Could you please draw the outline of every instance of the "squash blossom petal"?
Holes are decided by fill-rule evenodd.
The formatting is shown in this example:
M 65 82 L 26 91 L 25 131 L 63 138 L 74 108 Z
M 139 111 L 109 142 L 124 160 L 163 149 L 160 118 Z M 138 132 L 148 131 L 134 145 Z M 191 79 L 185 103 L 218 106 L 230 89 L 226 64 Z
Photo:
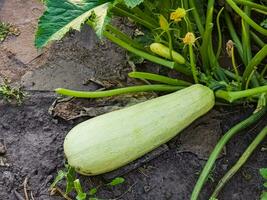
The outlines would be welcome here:
M 175 11 L 170 14 L 170 19 L 176 22 L 178 22 L 182 20 L 182 17 L 183 19 L 186 15 L 186 10 L 182 8 L 177 8 Z
M 195 37 L 194 33 L 190 32 L 188 32 L 183 39 L 182 39 L 184 44 L 187 45 L 194 45 L 195 41 L 196 41 L 196 37 Z

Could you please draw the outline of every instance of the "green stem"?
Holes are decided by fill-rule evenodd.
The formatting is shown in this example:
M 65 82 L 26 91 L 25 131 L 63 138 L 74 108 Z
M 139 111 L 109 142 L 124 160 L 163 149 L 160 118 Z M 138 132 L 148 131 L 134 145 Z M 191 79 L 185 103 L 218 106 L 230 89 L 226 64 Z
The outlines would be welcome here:
M 267 12 L 267 7 L 264 5 L 259 4 L 252 2 L 248 0 L 233 0 L 238 4 L 248 6 L 252 8 L 254 8 L 262 10 Z
M 132 46 L 139 49 L 144 50 L 146 49 L 140 44 L 136 42 L 131 38 L 129 36 L 122 32 L 118 29 L 110 24 L 107 24 L 106 26 L 106 30 L 107 30 L 113 33 L 120 39 Z
M 215 199 L 224 186 L 236 173 L 245 163 L 257 147 L 266 137 L 267 135 L 267 126 L 265 126 L 265 127 L 257 136 L 245 151 L 236 163 L 223 177 L 219 182 L 216 187 L 211 197 L 211 199 L 213 198 Z
M 199 83 L 198 79 L 197 75 L 198 77 L 198 73 L 195 63 L 195 56 L 193 50 L 193 45 L 191 44 L 187 45 L 189 46 L 189 50 L 190 60 L 191 70 L 194 80 L 196 84 Z
M 140 50 L 133 47 L 127 43 L 117 38 L 113 35 L 106 31 L 104 31 L 103 34 L 104 36 L 113 42 L 117 44 L 127 50 L 143 58 L 153 62 L 178 71 L 185 74 L 186 75 L 191 76 L 191 73 L 189 69 L 182 65 L 178 65 L 178 64 L 152 55 L 143 51 Z
M 267 44 L 250 60 L 250 61 L 247 66 L 243 75 L 242 84 L 242 88 L 245 88 L 245 85 L 247 81 L 249 76 L 251 73 L 261 62 L 267 55 Z
M 266 15 L 267 15 L 267 12 L 265 11 L 264 11 L 257 9 L 253 8 L 250 10 L 255 11 L 261 14 Z
M 214 67 L 211 62 L 212 58 L 211 60 L 212 54 L 211 56 L 212 46 L 212 37 L 213 21 L 213 17 L 214 5 L 215 1 L 214 0 L 210 0 L 208 1 L 206 17 L 205 30 L 203 34 L 202 43 L 200 50 L 201 53 L 204 66 L 208 69 L 210 69 Z
M 135 7 L 131 10 L 134 12 L 141 18 L 142 18 L 142 19 L 147 21 L 155 26 L 158 26 L 158 21 L 151 17 L 151 16 L 144 12 L 138 7 Z M 151 14 L 153 14 L 152 12 Z
M 260 75 L 262 79 L 263 78 L 264 78 L 265 73 L 267 70 L 267 64 L 266 64 L 262 71 Z
M 224 16 L 225 16 L 225 20 L 230 34 L 233 40 L 238 51 L 239 55 L 243 61 L 244 63 L 243 53 L 243 49 L 242 44 L 236 32 L 232 22 L 229 14 L 226 12 Z
M 191 200 L 197 200 L 200 192 L 208 177 L 214 165 L 216 160 L 229 140 L 239 132 L 245 129 L 250 126 L 256 122 L 265 114 L 266 110 L 267 109 L 262 109 L 262 110 L 252 115 L 243 121 L 237 124 L 224 134 L 223 136 L 216 145 L 208 160 L 205 165 L 203 170 L 202 171 L 194 188 L 193 192 L 191 196 Z
M 242 78 L 240 76 L 236 76 L 236 74 L 223 68 L 224 73 L 230 78 L 239 81 L 237 80 Z
M 150 80 L 155 81 L 166 84 L 170 85 L 183 86 L 189 86 L 193 84 L 191 83 L 186 81 L 175 79 L 160 75 L 156 74 L 149 73 L 143 72 L 130 72 L 128 75 L 129 77 L 134 78 Z
M 245 21 L 252 27 L 257 31 L 262 34 L 266 36 L 267 36 L 267 30 L 263 28 L 260 26 L 255 22 L 245 13 L 235 4 L 233 0 L 226 0 L 227 3 L 231 6 L 234 11 L 238 13 L 241 17 Z
M 255 67 L 249 76 L 245 86 L 245 90 L 247 90 L 249 88 L 249 84 L 252 79 L 254 76 L 254 74 L 256 70 L 256 69 Z
M 251 59 L 252 55 L 251 53 L 251 49 L 249 33 L 249 27 L 247 23 L 242 19 L 241 21 L 242 27 L 242 37 L 243 51 L 244 49 L 243 53 L 244 53 L 243 55 L 245 62 L 244 64 L 247 65 Z M 249 12 L 248 10 L 247 12 Z
M 232 65 L 234 69 L 236 77 L 238 77 L 238 86 L 240 90 L 241 88 L 241 77 L 239 75 L 238 69 L 236 65 L 235 56 L 234 51 L 234 47 L 232 47 L 231 52 Z
M 156 91 L 172 92 L 185 88 L 184 86 L 178 86 L 160 85 L 143 85 L 139 86 L 133 86 L 122 88 L 104 91 L 94 91 L 90 92 L 86 91 L 78 91 L 61 88 L 58 88 L 54 91 L 58 94 L 74 97 L 83 98 L 99 98 L 113 96 L 122 94 L 139 92 Z
M 189 0 L 190 7 L 192 8 L 192 11 L 191 11 L 195 20 L 195 22 L 199 31 L 201 36 L 203 36 L 204 32 L 204 28 L 201 21 L 201 18 L 198 12 L 197 8 L 195 4 L 195 0 Z
M 218 59 L 221 53 L 222 45 L 222 36 L 220 24 L 220 18 L 222 11 L 223 13 L 224 7 L 222 7 L 218 14 L 216 18 L 217 29 L 218 35 L 218 45 L 217 49 L 216 58 Z
M 258 44 L 258 46 L 262 48 L 262 46 L 263 48 L 265 44 L 254 32 L 250 31 L 251 36 L 254 41 Z
M 144 26 L 149 29 L 153 29 L 157 28 L 157 27 L 150 23 L 145 20 L 141 19 L 143 18 L 138 17 L 131 13 L 126 11 L 126 10 L 119 8 L 115 6 L 112 9 L 112 11 L 116 12 L 124 16 L 126 16 L 130 18 L 135 21 L 135 22 L 140 24 Z
M 234 92 L 229 91 L 219 90 L 215 92 L 215 96 L 219 98 L 223 99 L 231 103 L 239 99 L 253 96 L 258 95 L 262 93 L 263 93 L 267 92 L 267 85 L 263 85 L 265 86 L 260 86 L 255 88 L 239 91 L 232 91 Z
M 168 29 L 166 32 L 168 37 L 168 43 L 169 47 L 170 59 L 173 60 L 173 55 L 172 51 L 173 49 L 172 38 L 170 33 Z

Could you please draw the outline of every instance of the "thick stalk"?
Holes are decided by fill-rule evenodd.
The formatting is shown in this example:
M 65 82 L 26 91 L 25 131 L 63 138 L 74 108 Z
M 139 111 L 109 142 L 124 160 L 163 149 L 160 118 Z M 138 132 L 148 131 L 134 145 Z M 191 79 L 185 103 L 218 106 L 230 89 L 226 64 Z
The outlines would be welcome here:
M 232 91 L 217 90 L 215 93 L 215 97 L 223 99 L 231 103 L 239 99 L 243 98 L 250 97 L 261 94 L 262 93 L 266 93 L 267 91 L 267 85 L 263 85 L 265 86 L 261 86 L 254 88 L 240 91 L 236 91 L 230 92 Z
M 257 45 L 262 48 L 262 46 L 263 48 L 265 44 L 254 32 L 250 31 L 250 32 L 252 39 L 257 43 L 255 44 L 259 44 Z
M 196 84 L 199 83 L 198 78 L 198 73 L 195 62 L 195 56 L 193 50 L 193 45 L 191 44 L 188 45 L 189 49 L 189 53 L 190 59 L 191 70 L 194 80 Z
M 156 26 L 141 18 L 131 13 L 126 11 L 123 9 L 119 8 L 115 6 L 112 8 L 112 12 L 113 11 L 117 13 L 130 18 L 135 21 L 135 22 L 140 24 L 144 26 L 149 29 L 153 29 L 157 28 Z
M 234 166 L 227 172 L 219 182 L 216 187 L 211 197 L 211 199 L 213 198 L 215 199 L 224 186 L 236 173 L 245 163 L 257 147 L 266 137 L 267 135 L 267 125 L 257 136 L 245 151 Z
M 241 23 L 242 25 L 242 37 L 243 51 L 244 49 L 243 55 L 245 62 L 244 64 L 247 65 L 251 59 L 252 56 L 251 49 L 249 33 L 250 30 L 248 24 L 242 19 Z M 248 10 L 247 12 L 249 12 Z
M 113 33 L 120 39 L 132 46 L 139 49 L 144 50 L 146 49 L 140 44 L 136 42 L 131 38 L 129 36 L 122 32 L 118 29 L 110 24 L 107 24 L 106 26 L 106 30 L 111 32 Z
M 219 12 L 216 18 L 217 29 L 218 35 L 218 45 L 217 49 L 216 58 L 218 59 L 221 53 L 222 45 L 222 36 L 220 22 L 220 18 L 222 11 L 223 13 L 224 8 L 223 6 Z
M 241 122 L 237 124 L 224 134 L 223 136 L 216 145 L 214 149 L 204 167 L 194 188 L 193 192 L 191 196 L 191 200 L 197 200 L 200 192 L 208 177 L 213 167 L 216 160 L 223 149 L 230 139 L 238 133 L 243 130 L 247 128 L 258 121 L 265 113 L 267 109 L 263 109 L 258 112 L 254 114 L 253 114 L 249 117 Z
M 238 81 L 237 79 L 238 84 L 238 88 L 241 89 L 241 77 L 239 76 L 239 72 L 237 67 L 236 64 L 234 51 L 234 47 L 232 47 L 231 50 L 231 54 L 232 66 L 233 66 L 236 77 L 238 77 Z
M 267 36 L 267 29 L 265 29 L 260 26 L 254 21 L 244 12 L 235 4 L 233 0 L 226 0 L 226 1 L 238 15 L 252 27 L 257 31 L 262 34 L 266 36 Z
M 170 85 L 183 86 L 188 86 L 192 85 L 192 83 L 185 81 L 177 79 L 175 79 L 160 75 L 156 74 L 149 73 L 143 72 L 131 72 L 127 75 L 132 78 L 144 79 L 148 80 L 155 81 L 166 84 Z
M 242 88 L 245 88 L 246 83 L 248 79 L 248 78 L 252 72 L 261 62 L 267 55 L 267 44 L 250 60 L 250 61 L 247 66 L 243 75 L 242 84 Z
M 142 17 L 142 19 L 147 21 L 155 26 L 158 26 L 158 21 L 153 18 L 145 12 L 144 12 L 138 7 L 136 7 L 132 9 L 133 12 L 137 14 L 141 19 Z M 149 13 L 152 14 L 154 13 Z
M 232 22 L 231 19 L 230 15 L 226 12 L 225 13 L 225 18 L 226 24 L 228 28 L 230 34 L 233 40 L 238 51 L 239 55 L 243 62 L 244 62 L 243 53 L 243 49 L 242 44 L 236 32 Z
M 103 35 L 110 40 L 115 43 L 127 50 L 143 58 L 153 62 L 178 71 L 185 74 L 186 75 L 191 76 L 191 73 L 189 69 L 182 65 L 178 65 L 178 64 L 152 55 L 143 51 L 140 50 L 133 47 L 127 43 L 117 38 L 113 35 L 110 33 L 106 31 L 104 31 Z
M 195 21 L 198 29 L 200 33 L 201 36 L 203 36 L 204 32 L 204 28 L 201 21 L 201 18 L 198 12 L 195 4 L 195 0 L 189 0 L 189 4 L 192 9 L 192 11 L 191 11 L 193 15 Z
M 252 8 L 255 8 L 260 10 L 265 11 L 267 12 L 267 7 L 264 5 L 259 4 L 252 2 L 248 0 L 233 0 L 238 4 L 248 6 Z
M 69 96 L 73 97 L 84 98 L 99 98 L 113 96 L 123 94 L 139 92 L 156 91 L 168 92 L 172 92 L 185 88 L 184 86 L 178 86 L 160 85 L 144 85 L 140 86 L 133 86 L 122 88 L 104 91 L 91 91 L 93 92 L 87 91 L 78 91 L 61 88 L 57 88 L 55 91 L 57 94 Z
M 213 21 L 213 17 L 214 5 L 215 1 L 213 0 L 209 0 L 208 3 L 206 16 L 205 31 L 204 30 L 202 41 L 203 39 L 202 45 L 200 49 L 204 66 L 208 69 L 210 69 L 215 66 L 212 66 L 210 57 L 212 56 L 209 51 L 213 49 L 209 47 L 213 46 L 212 45 L 212 37 Z

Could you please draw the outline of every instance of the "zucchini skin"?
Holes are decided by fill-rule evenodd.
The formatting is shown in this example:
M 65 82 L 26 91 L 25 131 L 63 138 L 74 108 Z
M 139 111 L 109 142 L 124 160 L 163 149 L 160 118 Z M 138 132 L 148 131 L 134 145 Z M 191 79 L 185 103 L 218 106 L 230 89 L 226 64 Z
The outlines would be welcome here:
M 64 151 L 67 159 L 70 166 L 74 167 L 77 172 L 82 174 L 91 176 L 100 174 L 114 170 L 140 157 L 167 142 L 198 118 L 208 112 L 214 105 L 214 94 L 212 90 L 205 86 L 197 84 L 179 91 L 150 100 L 119 110 L 115 111 L 90 119 L 79 124 L 72 129 L 65 138 L 64 145 Z
M 162 57 L 169 59 L 171 59 L 170 53 L 170 49 L 162 44 L 160 43 L 152 43 L 150 46 L 150 50 L 154 53 Z M 177 52 L 173 50 L 172 49 L 172 53 L 173 59 L 174 61 L 180 64 L 184 64 L 185 62 L 185 60 L 183 56 Z

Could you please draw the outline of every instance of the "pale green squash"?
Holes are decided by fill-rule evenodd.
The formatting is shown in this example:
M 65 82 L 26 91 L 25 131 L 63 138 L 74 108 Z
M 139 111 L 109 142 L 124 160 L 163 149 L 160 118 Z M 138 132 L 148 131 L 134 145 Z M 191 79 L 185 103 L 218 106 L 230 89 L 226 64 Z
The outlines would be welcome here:
M 140 157 L 168 141 L 175 136 L 196 119 L 208 112 L 214 105 L 214 95 L 212 90 L 205 86 L 197 84 L 176 92 L 163 96 L 116 111 L 111 112 L 94 118 L 81 123 L 74 127 L 67 135 L 64 142 L 64 149 L 69 165 L 75 168 L 77 172 L 86 175 L 95 175 L 111 171 L 120 167 Z

